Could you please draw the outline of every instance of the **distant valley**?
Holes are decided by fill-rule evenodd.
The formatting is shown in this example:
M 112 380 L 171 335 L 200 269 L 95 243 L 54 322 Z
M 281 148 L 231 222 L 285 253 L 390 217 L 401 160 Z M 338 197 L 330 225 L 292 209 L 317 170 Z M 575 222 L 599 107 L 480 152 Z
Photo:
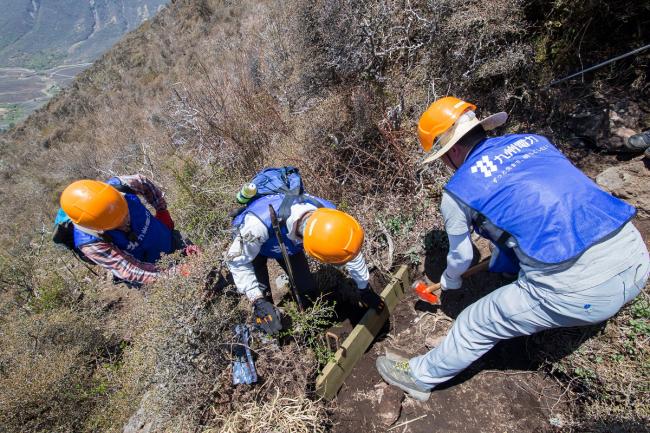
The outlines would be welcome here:
M 82 63 L 80 64 L 58 66 L 47 70 L 39 71 L 23 68 L 0 68 L 0 130 L 11 128 L 30 113 L 41 106 L 71 82 L 74 76 L 93 63 Z
M 113 45 L 126 33 L 136 28 L 144 21 L 154 16 L 169 0 L 0 0 L 0 8 L 3 12 L 0 16 L 0 130 L 8 128 L 39 107 L 71 81 L 73 77 Z

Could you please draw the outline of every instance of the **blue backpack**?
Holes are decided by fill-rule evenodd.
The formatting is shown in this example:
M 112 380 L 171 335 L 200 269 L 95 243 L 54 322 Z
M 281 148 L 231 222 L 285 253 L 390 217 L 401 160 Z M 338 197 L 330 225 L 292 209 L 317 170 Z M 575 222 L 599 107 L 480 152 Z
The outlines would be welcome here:
M 257 173 L 251 181 L 257 188 L 257 194 L 250 200 L 252 201 L 263 196 L 277 194 L 284 194 L 299 195 L 304 193 L 304 185 L 300 174 L 298 168 L 290 166 L 274 168 L 276 167 L 267 168 Z
M 257 189 L 256 195 L 249 201 L 247 205 L 236 209 L 231 215 L 234 219 L 257 199 L 269 195 L 281 194 L 285 195 L 278 211 L 278 219 L 283 225 L 290 214 L 290 209 L 293 203 L 300 200 L 313 202 L 318 208 L 323 206 L 315 200 L 311 199 L 304 199 L 305 192 L 303 182 L 298 168 L 291 166 L 285 166 L 283 167 L 272 167 L 264 169 L 256 174 L 250 182 L 256 185 Z

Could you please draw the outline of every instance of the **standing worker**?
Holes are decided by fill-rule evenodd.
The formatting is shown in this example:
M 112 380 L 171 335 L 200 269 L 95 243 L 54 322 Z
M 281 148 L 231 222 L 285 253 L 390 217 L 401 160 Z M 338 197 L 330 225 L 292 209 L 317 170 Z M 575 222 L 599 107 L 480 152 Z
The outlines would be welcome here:
M 383 301 L 368 284 L 369 272 L 361 250 L 365 233 L 356 219 L 344 212 L 335 209 L 335 205 L 326 200 L 304 193 L 301 177 L 295 167 L 266 168 L 253 179 L 253 195 L 247 205 L 234 219 L 235 238 L 227 253 L 227 263 L 238 291 L 250 300 L 256 321 L 267 334 L 274 335 L 282 329 L 278 313 L 272 302 L 267 262 L 269 258 L 276 260 L 284 270 L 288 271 L 273 225 L 271 210 L 279 216 L 281 224 L 281 241 L 284 245 L 297 290 L 303 294 L 314 295 L 315 284 L 304 252 L 320 262 L 344 267 L 356 284 L 359 303 L 362 307 L 373 308 L 379 312 L 383 309 Z
M 463 274 L 472 262 L 471 228 L 497 245 L 498 252 L 515 259 L 510 264 L 520 268 L 517 280 L 496 290 L 463 310 L 440 345 L 423 355 L 405 361 L 379 357 L 375 365 L 385 381 L 400 388 L 418 400 L 426 400 L 433 388 L 457 375 L 494 346 L 498 341 L 558 327 L 589 325 L 601 322 L 611 317 L 639 294 L 648 279 L 649 261 L 647 249 L 640 234 L 630 221 L 636 212 L 633 207 L 601 190 L 544 137 L 532 134 L 517 134 L 488 138 L 485 132 L 505 124 L 507 113 L 498 113 L 480 121 L 476 118 L 474 105 L 452 97 L 445 97 L 434 102 L 419 120 L 419 139 L 425 151 L 436 150 L 425 162 L 441 159 L 454 173 L 444 189 L 441 207 L 450 246 L 446 268 L 439 283 L 443 291 L 461 289 Z
M 155 281 L 162 272 L 156 265 L 162 254 L 168 254 L 185 246 L 173 233 L 174 223 L 167 209 L 167 205 L 161 190 L 144 176 L 138 175 L 112 177 L 106 182 L 91 180 L 79 180 L 69 185 L 63 192 L 60 199 L 61 209 L 55 223 L 55 242 L 64 244 L 83 259 L 99 265 L 111 272 L 115 281 L 122 282 L 135 286 Z M 155 218 L 141 202 L 138 196 L 142 196 L 155 210 Z M 68 233 L 63 232 L 67 227 L 71 228 Z

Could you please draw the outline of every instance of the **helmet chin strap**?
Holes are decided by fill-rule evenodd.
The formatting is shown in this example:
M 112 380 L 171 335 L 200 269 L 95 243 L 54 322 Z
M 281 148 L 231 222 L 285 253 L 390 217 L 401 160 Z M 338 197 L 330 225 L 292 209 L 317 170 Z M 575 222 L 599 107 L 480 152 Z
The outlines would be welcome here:
M 461 164 L 462 165 L 467 159 L 477 145 L 481 142 L 487 137 L 486 132 L 481 125 L 477 125 L 465 134 L 458 142 L 455 146 L 459 145 L 467 149 L 466 153 Z M 454 162 L 450 155 L 451 150 L 444 155 L 451 166 L 453 166 L 454 171 L 460 168 Z
M 443 155 L 443 156 L 453 168 L 453 171 L 456 171 L 458 168 L 458 166 L 454 163 L 452 158 L 449 156 L 449 152 L 448 152 Z

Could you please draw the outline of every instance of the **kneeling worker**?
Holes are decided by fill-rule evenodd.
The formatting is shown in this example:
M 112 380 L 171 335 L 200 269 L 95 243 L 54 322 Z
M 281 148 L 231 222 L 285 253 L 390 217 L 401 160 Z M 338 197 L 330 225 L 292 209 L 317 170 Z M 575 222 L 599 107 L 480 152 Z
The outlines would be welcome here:
M 377 370 L 387 382 L 402 389 L 418 400 L 426 400 L 433 388 L 457 375 L 494 346 L 498 341 L 531 334 L 551 328 L 594 324 L 608 319 L 639 294 L 646 283 L 650 265 L 646 246 L 640 234 L 630 221 L 636 212 L 633 207 L 600 189 L 544 137 L 533 134 L 517 134 L 486 138 L 486 131 L 502 125 L 507 119 L 506 113 L 499 113 L 479 121 L 474 114 L 475 106 L 451 96 L 434 102 L 419 120 L 419 138 L 426 152 L 437 144 L 437 151 L 424 162 L 440 158 L 454 173 L 444 188 L 441 209 L 450 246 L 446 269 L 440 280 L 441 290 L 446 291 L 461 289 L 463 274 L 472 262 L 471 229 L 495 243 L 500 252 L 510 252 L 520 270 L 516 281 L 500 288 L 467 307 L 457 318 L 445 339 L 428 353 L 408 360 L 377 358 Z
M 384 306 L 383 300 L 368 286 L 369 272 L 361 250 L 365 232 L 355 218 L 337 209 L 327 200 L 305 194 L 292 197 L 287 218 L 282 227 L 281 234 L 298 290 L 309 296 L 315 292 L 315 284 L 304 252 L 322 263 L 344 266 L 356 284 L 359 304 L 366 308 L 373 308 L 380 313 Z M 269 205 L 280 215 L 287 194 L 279 193 L 262 196 L 251 201 L 245 209 L 234 218 L 235 238 L 227 253 L 227 263 L 239 292 L 246 295 L 253 307 L 253 313 L 260 327 L 269 335 L 274 335 L 282 329 L 278 313 L 272 302 L 267 262 L 269 258 L 275 259 L 286 272 L 287 265 L 284 261 L 273 226 Z
M 160 275 L 161 271 L 156 265 L 162 254 L 168 254 L 185 246 L 173 235 L 174 223 L 167 209 L 167 205 L 161 190 L 150 181 L 141 175 L 113 177 L 106 182 L 91 180 L 80 180 L 71 184 L 63 191 L 60 200 L 62 210 L 57 217 L 57 226 L 63 221 L 71 220 L 74 225 L 69 247 L 75 251 L 79 256 L 108 270 L 113 274 L 115 280 L 136 286 L 152 282 Z M 137 196 L 143 196 L 156 212 L 154 217 Z

